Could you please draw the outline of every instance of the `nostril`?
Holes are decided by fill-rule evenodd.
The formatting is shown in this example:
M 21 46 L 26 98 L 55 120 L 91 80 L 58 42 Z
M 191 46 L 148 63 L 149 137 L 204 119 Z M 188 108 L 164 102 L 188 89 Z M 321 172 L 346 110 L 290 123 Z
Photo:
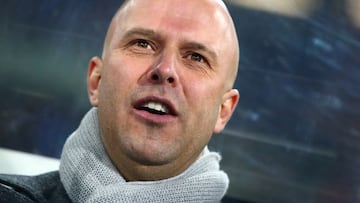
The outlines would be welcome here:
M 152 80 L 157 81 L 160 79 L 158 75 L 157 74 L 153 74 L 151 77 Z
M 170 77 L 166 80 L 170 83 L 173 83 L 174 82 L 174 78 L 172 77 Z

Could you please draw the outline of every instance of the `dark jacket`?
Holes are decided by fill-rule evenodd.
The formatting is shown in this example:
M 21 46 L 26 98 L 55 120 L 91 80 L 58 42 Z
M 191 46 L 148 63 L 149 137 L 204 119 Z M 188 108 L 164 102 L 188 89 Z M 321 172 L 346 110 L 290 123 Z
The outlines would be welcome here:
M 0 174 L 0 203 L 29 203 L 36 202 L 43 203 L 47 202 L 58 203 L 69 203 L 71 202 L 60 180 L 58 171 L 35 176 L 8 175 Z
M 0 203 L 64 203 L 71 203 L 71 202 L 60 180 L 59 173 L 58 171 L 35 176 L 31 176 L 11 175 L 0 174 Z M 233 203 L 238 202 L 244 203 L 246 202 L 225 197 L 222 202 L 224 203 L 229 202 Z

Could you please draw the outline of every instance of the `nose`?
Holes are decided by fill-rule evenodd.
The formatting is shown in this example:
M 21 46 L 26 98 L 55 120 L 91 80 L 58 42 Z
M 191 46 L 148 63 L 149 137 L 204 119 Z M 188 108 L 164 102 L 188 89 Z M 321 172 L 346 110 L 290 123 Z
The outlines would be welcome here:
M 178 77 L 176 67 L 176 62 L 174 58 L 175 57 L 165 56 L 161 56 L 154 65 L 152 69 L 148 72 L 148 77 L 147 75 L 148 81 L 149 81 L 154 84 L 164 84 L 172 86 L 176 86 L 178 82 Z

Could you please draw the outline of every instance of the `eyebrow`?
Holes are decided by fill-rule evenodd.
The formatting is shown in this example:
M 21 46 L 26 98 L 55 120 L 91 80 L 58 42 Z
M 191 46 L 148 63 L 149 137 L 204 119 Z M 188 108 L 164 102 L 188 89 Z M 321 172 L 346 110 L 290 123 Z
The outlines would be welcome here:
M 191 41 L 185 40 L 181 43 L 185 45 L 181 48 L 190 49 L 196 51 L 201 51 L 208 54 L 211 57 L 212 61 L 217 61 L 217 56 L 216 52 L 212 50 L 203 44 L 195 41 Z M 126 39 L 131 37 L 135 35 L 143 36 L 158 40 L 162 39 L 161 35 L 153 30 L 152 29 L 138 28 L 134 28 L 129 30 L 124 34 L 123 39 Z
M 124 34 L 123 39 L 126 39 L 132 37 L 130 36 L 138 35 L 145 36 L 151 38 L 159 39 L 161 38 L 160 35 L 153 30 L 149 29 L 139 28 L 134 28 L 129 30 Z

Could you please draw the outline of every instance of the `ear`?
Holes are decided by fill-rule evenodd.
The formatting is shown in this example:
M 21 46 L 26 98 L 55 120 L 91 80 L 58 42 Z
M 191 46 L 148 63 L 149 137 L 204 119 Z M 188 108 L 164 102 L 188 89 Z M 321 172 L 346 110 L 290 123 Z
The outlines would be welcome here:
M 103 63 L 101 58 L 97 57 L 93 57 L 90 61 L 89 63 L 87 79 L 88 94 L 90 102 L 92 106 L 97 107 L 98 105 L 99 91 L 99 87 L 101 79 L 101 75 L 103 67 Z
M 219 112 L 217 120 L 215 125 L 214 132 L 216 134 L 221 132 L 225 127 L 227 123 L 231 117 L 239 100 L 240 96 L 239 92 L 235 89 L 231 89 L 223 95 L 223 100 L 221 105 L 219 109 Z

